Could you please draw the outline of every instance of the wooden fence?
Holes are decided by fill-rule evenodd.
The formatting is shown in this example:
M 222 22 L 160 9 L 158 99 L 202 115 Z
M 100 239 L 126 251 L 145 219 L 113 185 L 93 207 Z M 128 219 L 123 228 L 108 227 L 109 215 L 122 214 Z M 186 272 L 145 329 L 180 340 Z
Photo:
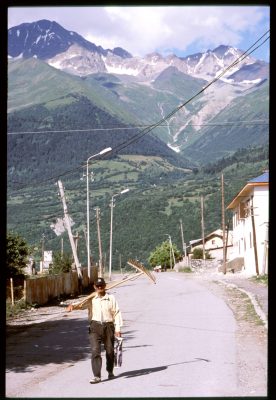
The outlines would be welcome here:
M 26 303 L 29 304 L 45 305 L 50 301 L 61 296 L 77 295 L 81 293 L 83 288 L 87 288 L 89 285 L 89 280 L 87 270 L 87 268 L 82 268 L 82 272 L 83 278 L 81 283 L 78 278 L 77 271 L 73 271 L 56 275 L 51 275 L 37 276 L 34 278 L 29 277 L 24 280 L 22 291 L 23 297 Z M 91 267 L 91 283 L 97 278 L 97 270 L 95 267 Z M 13 300 L 12 290 L 10 290 L 11 296 L 6 295 Z M 7 287 L 7 295 L 9 291 Z

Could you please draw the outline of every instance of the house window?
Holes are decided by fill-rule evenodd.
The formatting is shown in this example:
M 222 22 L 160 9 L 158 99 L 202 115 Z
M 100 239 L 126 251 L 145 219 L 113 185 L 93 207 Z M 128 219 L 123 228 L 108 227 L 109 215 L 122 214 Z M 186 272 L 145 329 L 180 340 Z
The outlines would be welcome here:
M 211 242 L 212 245 L 215 245 L 215 240 L 214 238 Z
M 244 219 L 246 215 L 246 204 L 244 203 L 240 203 L 239 206 L 239 217 L 240 219 Z

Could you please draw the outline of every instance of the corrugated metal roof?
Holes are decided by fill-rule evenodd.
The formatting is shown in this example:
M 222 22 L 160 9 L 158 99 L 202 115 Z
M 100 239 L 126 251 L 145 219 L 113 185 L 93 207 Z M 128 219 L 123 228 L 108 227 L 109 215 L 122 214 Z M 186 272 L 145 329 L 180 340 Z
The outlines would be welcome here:
M 253 180 L 248 181 L 248 183 L 268 183 L 269 181 L 269 172 L 267 171 L 266 170 L 263 174 L 257 177 L 252 179 Z

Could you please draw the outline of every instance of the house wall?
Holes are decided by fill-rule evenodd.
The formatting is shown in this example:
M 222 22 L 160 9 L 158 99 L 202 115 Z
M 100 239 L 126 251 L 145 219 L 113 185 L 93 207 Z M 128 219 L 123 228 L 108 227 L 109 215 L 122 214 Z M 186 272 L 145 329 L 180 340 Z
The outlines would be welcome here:
M 255 229 L 258 266 L 259 273 L 267 273 L 266 241 L 269 217 L 268 190 L 268 186 L 254 186 L 252 190 L 233 211 L 233 257 L 244 257 L 244 266 L 245 272 L 249 275 L 256 275 L 257 271 L 256 266 L 254 249 L 253 230 L 251 212 L 250 208 L 253 204 L 253 212 L 255 225 Z

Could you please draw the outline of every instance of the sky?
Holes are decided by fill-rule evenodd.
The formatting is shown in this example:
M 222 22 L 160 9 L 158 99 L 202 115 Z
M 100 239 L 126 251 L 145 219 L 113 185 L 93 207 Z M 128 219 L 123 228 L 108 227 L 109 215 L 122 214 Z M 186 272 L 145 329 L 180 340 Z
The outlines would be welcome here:
M 267 32 L 270 28 L 270 9 L 268 5 L 241 6 L 237 5 L 223 6 L 189 6 L 183 5 L 171 6 L 167 5 L 163 6 L 105 6 L 43 7 L 8 7 L 8 28 L 25 23 L 46 19 L 57 22 L 65 29 L 76 32 L 92 43 L 105 49 L 112 49 L 116 47 L 121 47 L 135 56 L 142 56 L 154 52 L 158 52 L 164 56 L 172 54 L 182 57 L 197 53 L 215 49 L 218 45 L 229 45 L 245 51 L 264 35 L 263 39 L 258 44 L 268 38 Z M 252 53 L 251 57 L 270 62 L 270 40 L 268 39 L 261 47 Z

